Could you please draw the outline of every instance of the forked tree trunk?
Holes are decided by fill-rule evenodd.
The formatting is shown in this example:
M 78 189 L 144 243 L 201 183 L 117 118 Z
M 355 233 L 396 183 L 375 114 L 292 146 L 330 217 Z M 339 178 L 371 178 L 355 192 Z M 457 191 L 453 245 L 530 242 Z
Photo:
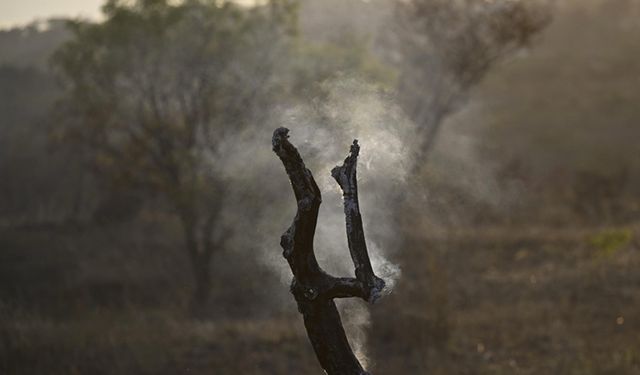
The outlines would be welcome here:
M 328 375 L 360 375 L 367 374 L 355 356 L 348 342 L 334 299 L 356 297 L 372 303 L 379 297 L 385 282 L 374 274 L 367 251 L 359 207 L 356 174 L 356 167 L 359 148 L 356 140 L 351 147 L 350 154 L 345 160 L 344 164 L 333 169 L 332 174 L 342 189 L 344 196 L 344 207 L 349 250 L 355 267 L 355 278 L 340 278 L 329 275 L 319 267 L 314 253 L 313 242 L 321 199 L 321 194 L 312 174 L 305 166 L 297 150 L 288 140 L 288 129 L 280 128 L 275 130 L 272 141 L 274 151 L 280 158 L 290 179 L 297 203 L 297 212 L 292 225 L 282 236 L 281 245 L 284 250 L 283 254 L 290 266 L 294 276 L 291 286 L 291 291 L 298 305 L 299 310 L 303 317 L 308 336 L 322 367 Z

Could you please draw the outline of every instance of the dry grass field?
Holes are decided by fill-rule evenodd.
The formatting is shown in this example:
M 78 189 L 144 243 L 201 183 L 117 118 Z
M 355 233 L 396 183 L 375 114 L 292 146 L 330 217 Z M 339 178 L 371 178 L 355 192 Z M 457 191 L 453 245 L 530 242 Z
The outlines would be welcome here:
M 515 228 L 508 226 L 414 233 L 396 255 L 404 273 L 393 293 L 371 308 L 372 318 L 367 347 L 370 370 L 377 374 L 417 373 L 425 374 L 640 374 L 640 271 L 640 225 L 617 228 Z M 159 238 L 156 231 L 143 227 L 128 230 L 128 240 L 116 235 L 122 228 L 52 230 L 44 228 L 2 233 L 1 291 L 4 302 L 1 312 L 0 371 L 7 374 L 311 374 L 320 372 L 294 304 L 285 293 L 286 287 L 262 266 L 252 263 L 242 279 L 224 271 L 242 256 L 229 251 L 216 262 L 214 304 L 209 321 L 196 321 L 185 315 L 183 306 L 189 289 L 181 253 L 173 250 L 170 230 Z M 115 255 L 129 260 L 125 263 L 111 261 Z M 105 253 L 106 248 L 118 249 L 110 255 Z

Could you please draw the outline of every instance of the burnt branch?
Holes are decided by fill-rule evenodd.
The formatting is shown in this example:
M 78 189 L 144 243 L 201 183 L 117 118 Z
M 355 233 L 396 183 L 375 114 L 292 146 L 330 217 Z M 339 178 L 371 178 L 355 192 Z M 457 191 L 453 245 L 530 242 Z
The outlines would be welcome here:
M 370 261 L 366 245 L 361 215 L 359 207 L 357 181 L 356 173 L 357 159 L 360 148 L 356 139 L 350 148 L 350 154 L 345 160 L 343 165 L 335 167 L 332 171 L 332 175 L 338 183 L 343 191 L 344 209 L 349 250 L 355 267 L 356 278 L 362 283 L 365 288 L 366 299 L 372 303 L 379 298 L 385 284 L 383 280 L 375 276 Z
M 348 342 L 334 299 L 356 297 L 371 302 L 376 301 L 384 287 L 384 282 L 374 274 L 367 251 L 359 206 L 356 176 L 356 167 L 359 148 L 356 140 L 343 166 L 335 167 L 332 174 L 343 190 L 348 245 L 355 268 L 356 278 L 340 278 L 329 275 L 319 267 L 314 251 L 313 242 L 321 199 L 321 194 L 312 174 L 306 167 L 296 148 L 288 140 L 288 129 L 280 128 L 275 130 L 272 141 L 274 151 L 282 162 L 289 177 L 297 203 L 297 212 L 292 224 L 281 238 L 281 245 L 294 277 L 291 286 L 291 291 L 298 304 L 298 308 L 303 317 L 306 330 L 320 364 L 328 375 L 363 375 L 367 374 L 356 358 Z

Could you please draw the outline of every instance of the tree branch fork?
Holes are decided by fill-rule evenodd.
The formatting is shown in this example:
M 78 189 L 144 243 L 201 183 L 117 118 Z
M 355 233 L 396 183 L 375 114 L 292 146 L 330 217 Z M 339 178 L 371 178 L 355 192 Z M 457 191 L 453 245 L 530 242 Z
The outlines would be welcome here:
M 367 374 L 360 365 L 349 345 L 338 313 L 333 300 L 337 298 L 359 298 L 373 304 L 381 295 L 385 282 L 374 274 L 366 245 L 359 205 L 356 169 L 360 148 L 356 139 L 353 143 L 349 154 L 341 166 L 336 166 L 332 171 L 332 175 L 342 189 L 348 246 L 355 270 L 355 277 L 333 277 L 320 268 L 314 253 L 313 243 L 319 209 L 322 200 L 320 191 L 311 173 L 306 167 L 298 151 L 288 140 L 289 129 L 279 128 L 274 131 L 272 140 L 273 150 L 281 160 L 289 177 L 297 203 L 297 211 L 292 224 L 281 238 L 282 254 L 288 262 L 294 276 L 291 286 L 291 291 L 303 316 L 308 335 L 321 365 L 329 375 L 358 375 Z

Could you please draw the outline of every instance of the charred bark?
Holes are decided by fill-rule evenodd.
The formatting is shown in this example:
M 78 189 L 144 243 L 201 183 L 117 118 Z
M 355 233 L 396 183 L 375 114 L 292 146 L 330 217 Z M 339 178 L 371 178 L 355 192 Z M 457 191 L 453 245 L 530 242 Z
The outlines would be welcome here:
M 274 151 L 282 162 L 289 177 L 297 203 L 297 212 L 292 225 L 282 236 L 281 245 L 284 251 L 283 255 L 288 262 L 294 276 L 291 286 L 291 291 L 297 303 L 299 312 L 302 314 L 307 333 L 321 366 L 328 375 L 364 375 L 368 373 L 360 365 L 349 344 L 334 299 L 357 297 L 372 303 L 379 297 L 385 282 L 374 274 L 367 251 L 358 200 L 356 169 L 359 147 L 357 141 L 353 143 L 349 156 L 345 159 L 344 164 L 333 169 L 332 174 L 343 191 L 348 245 L 355 269 L 355 278 L 340 278 L 329 275 L 319 267 L 314 251 L 313 242 L 321 199 L 321 194 L 312 174 L 306 167 L 296 148 L 288 140 L 288 129 L 280 128 L 275 130 L 272 141 Z

